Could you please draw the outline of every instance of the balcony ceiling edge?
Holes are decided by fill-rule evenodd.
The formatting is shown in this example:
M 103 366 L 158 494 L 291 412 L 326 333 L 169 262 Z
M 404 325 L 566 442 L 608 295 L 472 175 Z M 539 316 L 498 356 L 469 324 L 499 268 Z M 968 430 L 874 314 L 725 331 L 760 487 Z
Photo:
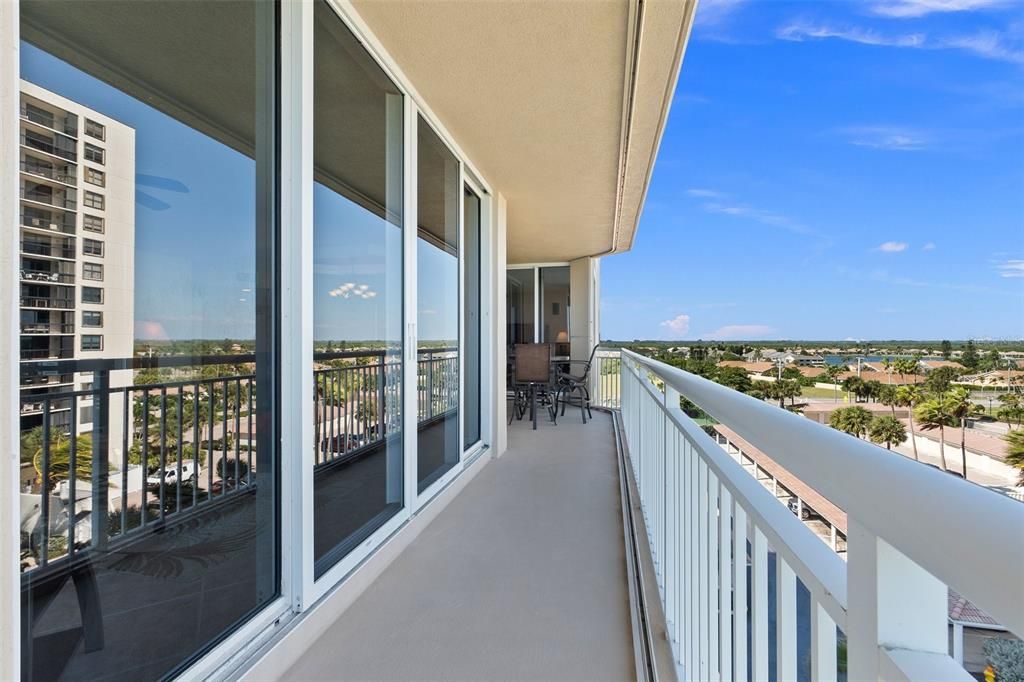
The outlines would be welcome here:
M 421 98 L 488 182 L 508 200 L 509 263 L 552 262 L 626 251 L 631 249 L 697 4 L 692 0 L 677 2 L 602 2 L 570 3 L 548 0 L 526 3 L 491 3 L 427 1 L 418 3 L 381 3 L 370 0 L 352 0 L 353 7 Z

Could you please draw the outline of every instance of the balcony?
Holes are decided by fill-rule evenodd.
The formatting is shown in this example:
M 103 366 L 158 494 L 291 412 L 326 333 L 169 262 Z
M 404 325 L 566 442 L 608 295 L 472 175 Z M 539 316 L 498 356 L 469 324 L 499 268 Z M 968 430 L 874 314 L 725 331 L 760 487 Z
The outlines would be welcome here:
M 56 232 L 66 234 L 75 234 L 75 222 L 73 216 L 64 216 L 59 219 L 55 217 L 47 218 L 21 213 L 21 226 L 52 232 Z
M 36 162 L 26 160 L 20 162 L 20 170 L 29 175 L 50 180 L 68 185 L 76 185 L 77 178 L 74 170 L 75 166 L 65 166 L 61 168 Z
M 59 133 L 73 137 L 77 137 L 77 116 L 70 114 L 59 115 L 34 107 L 30 107 L 23 104 L 20 108 L 20 115 L 22 119 L 36 124 Z
M 74 149 L 74 144 L 66 146 L 58 145 L 51 139 L 47 139 L 39 135 L 26 133 L 20 136 L 20 143 L 27 148 L 38 151 L 69 161 L 77 162 L 77 153 Z
M 22 308 L 56 309 L 61 310 L 69 310 L 75 308 L 75 303 L 74 299 L 68 299 L 47 297 L 29 296 L 22 296 L 19 302 Z
M 76 257 L 75 243 L 73 238 L 65 238 L 56 242 L 48 241 L 42 241 L 34 239 L 25 239 L 21 241 L 21 250 L 23 254 L 66 259 L 70 260 Z
M 23 282 L 42 283 L 49 283 L 72 284 L 76 281 L 73 273 L 62 273 L 48 270 L 22 269 L 19 272 L 20 278 Z
M 281 672 L 281 679 L 335 679 L 339 669 L 352 679 L 631 679 L 636 675 L 627 568 L 624 557 L 618 458 L 612 416 L 595 411 L 593 421 L 584 425 L 576 411 L 553 425 L 542 419 L 536 432 L 527 420 L 514 421 L 509 430 L 509 449 L 502 457 L 487 465 L 468 486 L 291 668 Z
M 20 326 L 20 331 L 22 335 L 49 335 L 74 334 L 74 323 L 45 322 L 22 322 Z
M 73 196 L 73 193 L 67 192 L 45 192 L 25 190 L 20 191 L 20 196 L 23 200 L 43 204 L 64 210 L 75 211 L 77 207 L 77 203 Z
M 356 678 L 544 678 L 629 679 L 651 668 L 687 679 L 859 679 L 871 677 L 906 679 L 969 679 L 948 650 L 947 595 L 963 595 L 1013 632 L 1022 632 L 1024 599 L 1016 571 L 1024 552 L 1012 539 L 1024 524 L 1022 504 L 694 376 L 629 352 L 600 351 L 592 373 L 593 403 L 605 408 L 584 425 L 577 410 L 532 430 L 528 420 L 511 422 L 508 452 L 485 465 L 374 582 L 309 645 L 254 668 L 255 676 L 331 680 L 339 669 Z M 172 629 L 155 626 L 141 633 L 118 613 L 138 603 L 109 607 L 127 574 L 95 564 L 103 578 L 82 597 L 47 592 L 99 546 L 112 557 L 135 557 L 132 589 L 156 609 L 164 569 L 154 563 L 164 537 L 218 518 L 225 533 L 248 518 L 259 477 L 252 460 L 254 376 L 245 374 L 105 390 L 100 389 L 48 395 L 44 416 L 69 402 L 71 413 L 88 398 L 103 413 L 128 417 L 107 434 L 110 443 L 141 443 L 150 471 L 131 463 L 127 445 L 109 471 L 110 496 L 73 524 L 54 524 L 63 503 L 53 496 L 23 554 L 24 588 L 39 605 L 83 625 L 85 641 L 147 642 L 169 648 Z M 391 427 L 386 414 L 351 409 L 388 391 L 390 367 L 381 353 L 340 353 L 334 359 L 357 362 L 314 370 L 317 455 L 313 474 L 322 481 L 337 465 L 376 467 Z M 762 485 L 730 451 L 677 407 L 684 396 L 842 509 L 848 542 L 845 560 Z M 228 554 L 212 573 L 205 562 L 172 561 L 178 585 L 199 582 L 229 602 L 238 576 L 246 574 L 245 556 Z M 445 350 L 420 356 L 421 397 L 419 419 L 424 429 L 453 402 L 445 387 Z M 75 656 L 63 672 L 86 672 L 116 650 L 98 648 L 87 665 Z M 205 420 L 181 422 L 184 404 L 209 397 Z M 954 531 L 964 552 L 950 555 L 934 537 Z M 23 414 L 39 412 L 40 398 L 25 396 Z M 231 535 L 210 539 L 215 526 L 194 542 L 230 543 Z M 338 399 L 337 385 L 353 386 L 362 393 Z M 203 600 L 185 595 L 187 613 L 202 607 Z M 45 454 L 40 463 L 46 480 L 54 464 Z M 985 523 L 990 533 L 959 532 Z M 246 358 L 209 358 L 241 366 Z M 96 478 L 78 484 L 96 491 Z M 186 485 L 147 484 L 174 479 Z M 68 541 L 53 545 L 54 532 Z

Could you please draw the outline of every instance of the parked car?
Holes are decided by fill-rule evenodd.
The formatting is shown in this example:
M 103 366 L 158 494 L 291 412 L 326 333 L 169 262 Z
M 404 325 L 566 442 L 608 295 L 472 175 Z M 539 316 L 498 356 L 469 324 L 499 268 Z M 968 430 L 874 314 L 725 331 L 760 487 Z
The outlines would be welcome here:
M 181 479 L 178 478 L 178 468 L 177 463 L 168 463 L 165 468 L 162 474 L 159 468 L 152 469 L 146 481 L 147 488 L 152 489 L 157 489 L 162 485 L 170 485 L 182 483 L 194 484 L 199 476 L 194 462 L 181 462 Z
M 820 518 L 819 514 L 805 503 L 801 505 L 798 502 L 798 498 L 794 497 L 790 497 L 787 504 L 790 511 L 795 514 L 799 514 L 801 520 L 807 520 L 813 517 L 816 518 Z

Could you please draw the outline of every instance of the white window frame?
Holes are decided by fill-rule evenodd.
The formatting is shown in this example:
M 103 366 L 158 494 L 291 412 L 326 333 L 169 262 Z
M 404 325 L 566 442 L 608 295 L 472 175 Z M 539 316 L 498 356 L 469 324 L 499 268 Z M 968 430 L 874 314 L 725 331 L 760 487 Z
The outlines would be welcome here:
M 540 307 L 541 291 L 540 271 L 542 268 L 559 267 L 569 267 L 570 263 L 567 261 L 563 262 L 544 262 L 520 264 L 509 264 L 506 268 L 506 273 L 502 275 L 507 277 L 507 271 L 514 270 L 525 270 L 532 269 L 534 273 L 533 307 L 534 311 L 534 343 L 541 343 L 541 316 L 542 312 Z

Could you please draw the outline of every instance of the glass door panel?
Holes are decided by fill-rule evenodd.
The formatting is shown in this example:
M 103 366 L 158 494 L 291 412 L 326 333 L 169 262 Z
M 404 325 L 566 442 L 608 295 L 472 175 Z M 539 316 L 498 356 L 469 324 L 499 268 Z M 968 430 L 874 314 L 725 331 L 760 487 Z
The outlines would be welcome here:
M 461 192 L 458 161 L 423 119 L 418 117 L 417 188 L 418 239 L 417 244 L 418 413 L 417 483 L 419 492 L 423 491 L 459 461 L 459 315 L 459 201 Z
M 481 200 L 467 185 L 464 189 L 464 239 L 465 243 L 463 296 L 465 376 L 464 383 L 464 448 L 469 448 L 481 439 L 481 239 Z
M 23 3 L 21 7 L 21 103 L 49 113 L 48 146 L 20 149 L 19 158 L 32 173 L 61 157 L 52 181 L 66 186 L 102 171 L 105 185 L 96 189 L 87 214 L 55 209 L 52 231 L 20 226 L 23 252 L 35 258 L 36 281 L 55 311 L 34 314 L 23 338 L 44 340 L 40 358 L 21 358 L 22 481 L 16 494 L 21 498 L 22 679 L 169 679 L 279 595 L 276 338 L 275 75 L 277 8 L 273 3 Z
M 570 270 L 569 266 L 540 267 L 540 296 L 541 342 L 553 344 L 553 355 L 558 356 L 568 356 L 570 352 L 569 326 L 570 322 Z
M 317 3 L 315 11 L 314 54 L 314 356 L 311 361 L 314 378 L 314 572 L 317 579 L 403 507 L 402 356 L 403 96 L 326 3 Z

